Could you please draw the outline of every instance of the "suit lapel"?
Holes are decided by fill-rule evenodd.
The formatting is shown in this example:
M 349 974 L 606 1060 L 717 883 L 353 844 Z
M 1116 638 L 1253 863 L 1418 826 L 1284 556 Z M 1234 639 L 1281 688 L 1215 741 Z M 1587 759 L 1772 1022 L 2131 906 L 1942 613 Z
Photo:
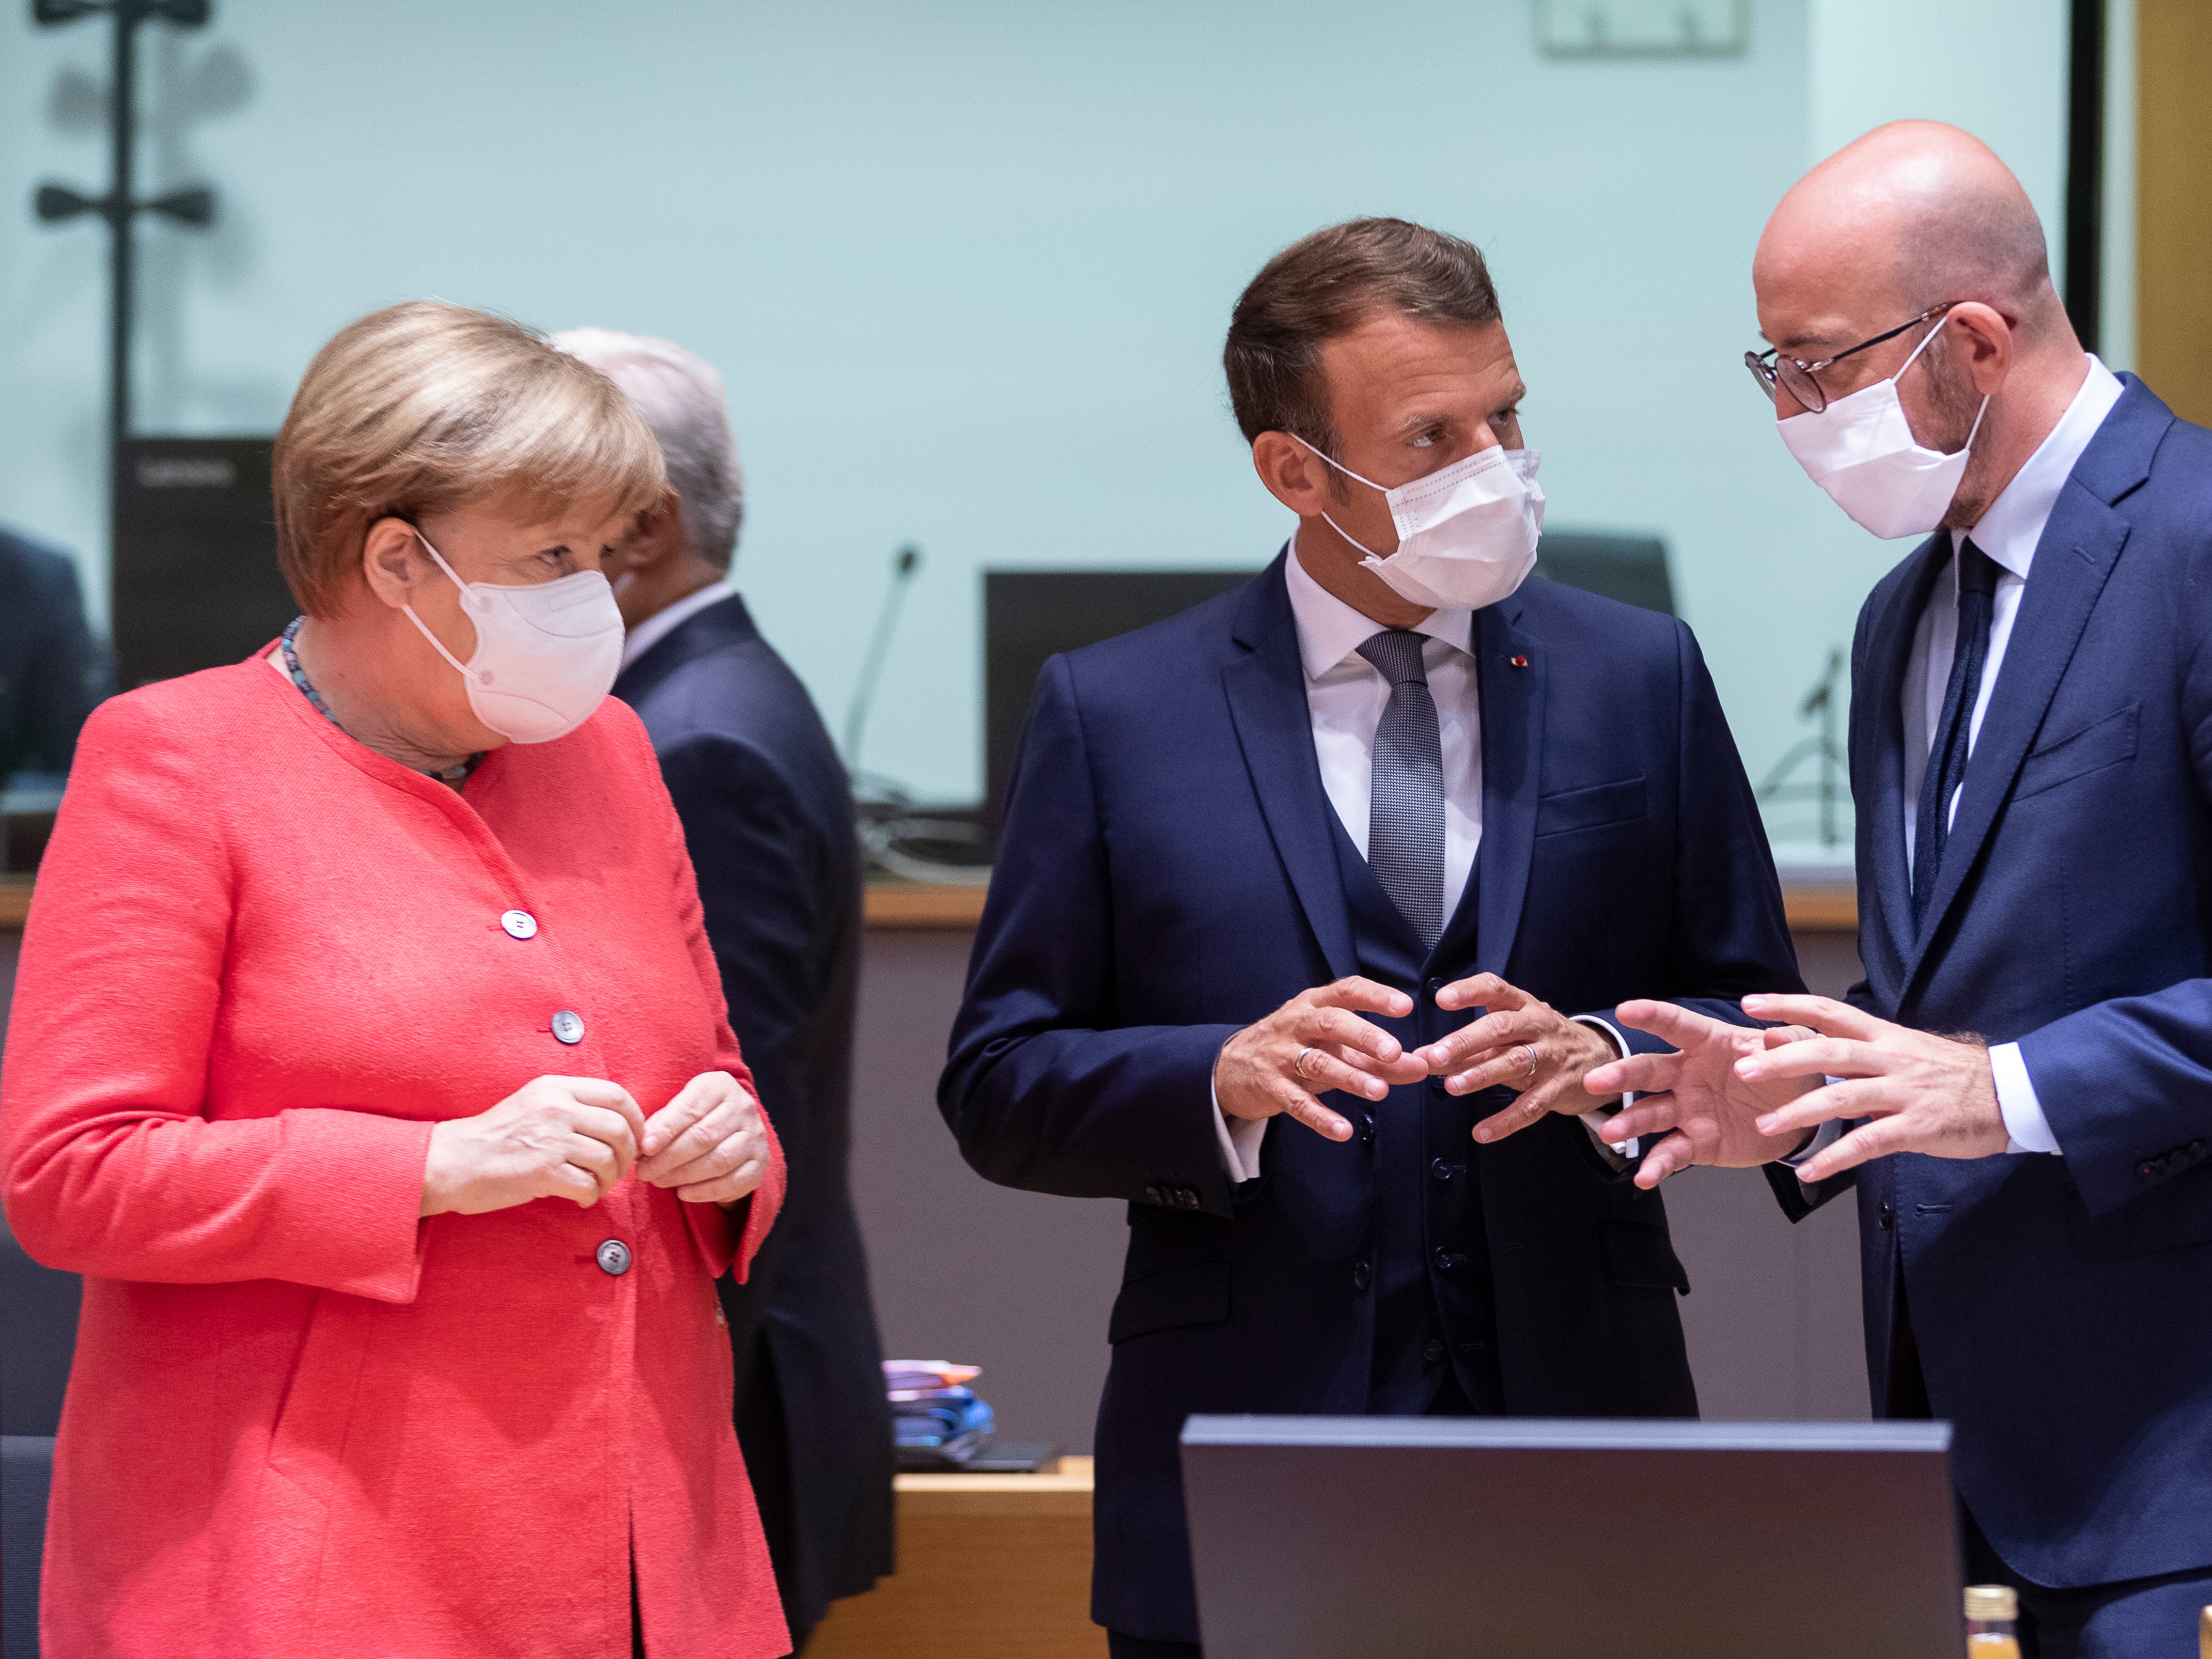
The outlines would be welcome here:
M 1905 969 L 1916 950 L 1905 840 L 1906 813 L 1904 711 L 1905 678 L 1920 619 L 1950 558 L 1948 538 L 1939 533 L 1917 549 L 1872 630 L 1863 716 L 1870 737 L 1873 797 L 1870 826 L 1871 881 L 1861 880 L 1863 909 L 1881 932 L 1881 939 L 1901 996 Z M 1875 973 L 1875 964 L 1869 960 L 1866 971 Z
M 1482 832 L 1476 862 L 1475 970 L 1504 975 L 1516 939 L 1529 876 L 1540 789 L 1547 674 L 1547 659 L 1535 640 L 1513 625 L 1522 612 L 1517 603 L 1511 601 L 1476 612 L 1473 639 L 1481 732 Z M 1464 915 L 1455 917 L 1447 938 L 1464 925 Z
M 1247 591 L 1233 634 L 1248 653 L 1223 667 L 1223 684 L 1249 777 L 1274 845 L 1334 977 L 1343 978 L 1358 970 L 1342 881 L 1330 835 L 1334 812 L 1321 781 L 1294 621 L 1279 556 Z
M 1922 929 L 1908 960 L 1900 1003 L 1925 963 L 1928 943 L 1936 937 L 2007 799 L 2092 611 L 2127 538 L 2127 522 L 2084 487 L 2069 478 L 2039 541 L 1984 720 L 1968 761 L 1961 794 Z
M 644 698 L 672 673 L 696 657 L 723 646 L 746 643 L 758 635 L 742 597 L 733 593 L 690 616 L 622 670 L 611 689 L 611 695 L 634 704 Z

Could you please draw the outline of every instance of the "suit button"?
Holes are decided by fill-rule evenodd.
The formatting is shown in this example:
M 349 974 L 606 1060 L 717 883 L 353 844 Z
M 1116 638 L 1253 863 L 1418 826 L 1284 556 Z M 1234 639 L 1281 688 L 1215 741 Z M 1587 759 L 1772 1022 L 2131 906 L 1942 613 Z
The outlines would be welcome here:
M 627 1273 L 632 1262 L 631 1250 L 624 1243 L 617 1239 L 609 1239 L 599 1244 L 596 1251 L 596 1259 L 600 1269 L 611 1276 L 618 1277 Z
M 1432 1260 L 1438 1271 L 1449 1273 L 1454 1270 L 1462 1259 L 1442 1246 L 1437 1246 L 1432 1253 Z
M 1459 1166 L 1453 1166 L 1438 1158 L 1432 1160 L 1430 1171 L 1433 1178 L 1440 1182 L 1448 1182 L 1452 1179 Z
M 1376 1139 L 1375 1119 L 1372 1114 L 1363 1113 L 1361 1116 L 1362 1127 L 1358 1136 L 1359 1143 L 1364 1146 L 1371 1146 Z
M 1439 978 L 1431 978 L 1425 981 L 1424 989 L 1432 1001 L 1445 982 Z
M 501 924 L 508 935 L 518 940 L 526 940 L 534 937 L 538 929 L 536 919 L 529 912 L 520 909 L 509 909 L 501 916 Z
M 1176 1202 L 1179 1207 L 1192 1208 L 1199 1207 L 1200 1201 L 1200 1195 L 1195 1189 L 1188 1188 L 1177 1188 L 1176 1191 Z
M 1441 1362 L 1447 1357 L 1447 1346 L 1441 1340 L 1431 1339 L 1424 1345 L 1422 1354 L 1425 1361 L 1432 1364 Z
M 1355 1291 L 1364 1293 L 1369 1289 L 1372 1280 L 1372 1271 L 1370 1263 L 1365 1261 L 1355 1262 L 1352 1271 L 1352 1277 Z
M 1894 1210 L 1891 1204 L 1886 1201 L 1881 1204 L 1878 1208 L 1878 1224 L 1884 1230 L 1892 1230 L 1894 1223 Z
M 565 1009 L 554 1013 L 550 1022 L 551 1033 L 561 1043 L 572 1046 L 580 1042 L 585 1033 L 585 1025 L 580 1016 L 573 1011 Z
M 1158 1184 L 1148 1185 L 1144 1193 L 1146 1202 L 1159 1206 L 1165 1206 L 1168 1202 L 1164 1189 Z

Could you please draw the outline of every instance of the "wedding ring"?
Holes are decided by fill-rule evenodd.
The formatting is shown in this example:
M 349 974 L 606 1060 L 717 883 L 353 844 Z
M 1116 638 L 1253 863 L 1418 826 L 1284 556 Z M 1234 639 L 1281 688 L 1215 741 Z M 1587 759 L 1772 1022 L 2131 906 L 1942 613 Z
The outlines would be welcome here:
M 1307 1070 L 1307 1060 L 1315 1051 L 1310 1046 L 1301 1048 L 1294 1061 L 1294 1069 L 1303 1080 L 1312 1081 L 1311 1076 Z
M 1534 1079 L 1538 1067 L 1538 1062 L 1536 1051 L 1533 1045 L 1524 1042 L 1520 1045 L 1527 1057 L 1528 1062 L 1528 1077 L 1531 1079 Z

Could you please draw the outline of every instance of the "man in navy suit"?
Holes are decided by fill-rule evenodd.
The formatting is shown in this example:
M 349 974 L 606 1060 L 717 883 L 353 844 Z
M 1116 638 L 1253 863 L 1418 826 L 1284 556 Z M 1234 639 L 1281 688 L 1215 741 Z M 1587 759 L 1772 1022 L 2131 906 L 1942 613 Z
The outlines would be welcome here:
M 808 694 L 726 585 L 742 515 L 741 479 L 719 374 L 699 356 L 665 341 L 580 329 L 555 340 L 621 384 L 655 431 L 669 468 L 671 496 L 636 523 L 610 568 L 629 631 L 614 693 L 633 706 L 649 732 L 684 831 L 733 1027 L 786 1153 L 789 1182 L 783 1210 L 745 1285 L 718 1285 L 736 1362 L 735 1419 L 795 1648 L 802 1648 L 833 1598 L 860 1594 L 892 1569 L 892 1436 L 861 1238 L 848 1184 L 852 1043 L 862 915 L 860 859 L 847 777 Z
M 1684 1052 L 1601 1067 L 1590 1086 L 1651 1088 L 1607 1133 L 1689 1129 L 1644 1159 L 1643 1182 L 1761 1132 L 1804 1143 L 1775 1184 L 1793 1218 L 1855 1184 L 1860 1208 L 1869 1375 L 1878 1415 L 1951 1419 L 1969 1575 L 2021 1589 L 2025 1651 L 2045 1659 L 2193 1655 L 2197 1608 L 2212 1599 L 2212 436 L 2083 352 L 2049 278 L 2042 230 L 2022 190 L 1992 153 L 1956 129 L 1916 122 L 1879 129 L 1814 170 L 1777 208 L 1753 267 L 1762 329 L 1777 349 L 1756 357 L 1789 447 L 1857 521 L 1885 536 L 1936 532 L 1879 584 L 1861 614 L 1854 648 L 1850 749 L 1864 978 L 1845 1004 L 1794 996 L 1747 999 L 1748 1012 L 1810 1030 L 1755 1041 L 1679 1010 L 1622 1009 Z
M 1467 242 L 1395 220 L 1322 230 L 1275 257 L 1238 301 L 1225 352 L 1233 404 L 1263 483 L 1298 519 L 1292 541 L 1252 584 L 1158 626 L 1050 660 L 1041 675 L 939 1102 L 970 1164 L 1000 1183 L 1129 1203 L 1130 1239 L 1097 1433 L 1093 1612 L 1118 1659 L 1194 1653 L 1198 1630 L 1176 1449 L 1192 1412 L 1694 1415 L 1696 1404 L 1674 1300 L 1687 1286 L 1660 1210 L 1594 1134 L 1604 1109 L 1579 1079 L 1616 1049 L 1609 1010 L 1632 995 L 1727 1000 L 1754 989 L 1799 988 L 1778 890 L 1752 794 L 1694 641 L 1680 622 L 1540 580 L 1526 585 L 1541 500 L 1517 415 L 1523 388 L 1481 256 Z

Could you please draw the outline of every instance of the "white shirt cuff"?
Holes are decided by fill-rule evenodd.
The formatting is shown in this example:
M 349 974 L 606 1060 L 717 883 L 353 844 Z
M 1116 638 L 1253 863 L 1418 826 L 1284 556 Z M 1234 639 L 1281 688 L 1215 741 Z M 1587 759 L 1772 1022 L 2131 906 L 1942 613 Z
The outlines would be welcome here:
M 1786 1167 L 1796 1169 L 1840 1139 L 1850 1127 L 1840 1120 L 1829 1120 L 1818 1126 L 1813 1139 L 1799 1152 L 1784 1156 L 1778 1161 Z M 1831 1078 L 1827 1082 L 1841 1080 Z
M 1634 1091 L 1624 1091 L 1618 1105 L 1602 1107 L 1580 1116 L 1580 1121 L 1601 1152 L 1619 1167 L 1624 1167 L 1638 1156 L 1640 1137 L 1616 1145 L 1603 1140 L 1601 1130 L 1618 1112 L 1634 1102 Z M 1623 1034 L 1610 1022 L 1595 1015 L 1572 1016 L 1574 1021 L 1601 1031 L 1613 1045 L 1618 1058 L 1626 1058 L 1631 1051 Z
M 1224 1170 L 1233 1186 L 1259 1177 L 1261 1146 L 1267 1128 L 1267 1120 L 1237 1119 L 1232 1126 L 1218 1106 L 1218 1093 L 1209 1084 L 1217 1137 Z
M 2010 1140 L 2005 1151 L 2010 1154 L 2062 1154 L 2042 1108 L 2017 1043 L 2007 1043 L 1990 1048 L 1989 1057 L 2001 1115 Z

